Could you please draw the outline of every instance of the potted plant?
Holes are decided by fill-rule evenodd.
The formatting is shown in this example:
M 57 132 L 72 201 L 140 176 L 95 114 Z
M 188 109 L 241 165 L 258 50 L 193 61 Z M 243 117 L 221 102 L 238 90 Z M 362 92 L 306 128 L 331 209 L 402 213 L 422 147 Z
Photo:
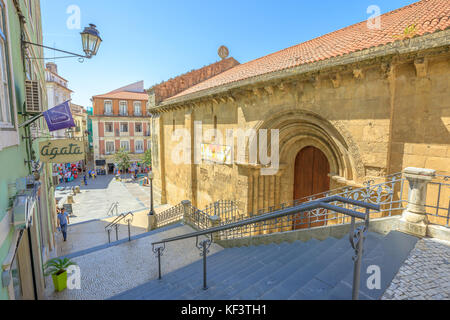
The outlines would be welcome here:
M 54 283 L 55 290 L 59 292 L 64 290 L 67 286 L 67 268 L 72 265 L 76 265 L 76 263 L 67 258 L 62 259 L 56 258 L 46 262 L 44 266 L 45 276 L 51 275 Z

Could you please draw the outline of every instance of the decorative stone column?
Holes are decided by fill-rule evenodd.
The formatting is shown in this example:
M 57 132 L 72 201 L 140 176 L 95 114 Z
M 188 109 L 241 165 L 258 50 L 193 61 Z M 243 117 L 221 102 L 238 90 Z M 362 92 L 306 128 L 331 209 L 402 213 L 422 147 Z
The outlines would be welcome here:
M 411 234 L 416 236 L 423 237 L 426 235 L 428 221 L 426 213 L 426 207 L 427 185 L 435 176 L 435 170 L 429 169 L 409 167 L 405 169 L 403 173 L 409 184 L 408 202 L 407 207 L 404 211 L 399 222 L 399 231 Z
M 218 227 L 220 226 L 220 222 L 221 220 L 219 216 L 215 215 L 213 216 L 209 216 L 209 217 L 211 224 L 211 228 Z M 215 242 L 219 240 L 221 240 L 218 232 L 214 232 L 216 233 L 213 233 L 213 241 Z
M 191 201 L 187 200 L 183 200 L 181 203 L 183 206 L 184 211 L 183 216 L 183 220 L 186 224 L 190 224 L 191 223 L 190 218 L 190 210 L 189 212 L 191 205 Z

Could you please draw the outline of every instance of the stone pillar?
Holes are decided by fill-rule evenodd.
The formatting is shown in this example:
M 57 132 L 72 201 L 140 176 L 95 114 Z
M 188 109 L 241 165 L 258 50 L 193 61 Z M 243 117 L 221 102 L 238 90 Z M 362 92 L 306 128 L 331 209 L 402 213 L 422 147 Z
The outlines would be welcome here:
M 211 224 L 211 228 L 218 227 L 220 226 L 220 222 L 221 220 L 219 216 L 213 215 L 215 216 L 209 216 L 209 217 Z M 216 233 L 213 233 L 213 242 L 215 242 L 219 240 L 221 240 L 218 232 L 214 232 Z
M 147 231 L 155 230 L 157 227 L 156 214 L 152 215 L 147 214 L 148 222 Z
M 428 221 L 425 208 L 427 192 L 427 184 L 435 175 L 435 171 L 436 170 L 410 167 L 405 169 L 403 173 L 409 184 L 408 202 L 407 207 L 404 211 L 399 222 L 399 231 L 411 234 L 416 236 L 423 237 L 426 235 Z
M 183 220 L 186 224 L 190 224 L 191 223 L 190 219 L 190 215 L 191 201 L 187 200 L 183 200 L 181 203 L 183 206 L 184 211 L 183 216 Z

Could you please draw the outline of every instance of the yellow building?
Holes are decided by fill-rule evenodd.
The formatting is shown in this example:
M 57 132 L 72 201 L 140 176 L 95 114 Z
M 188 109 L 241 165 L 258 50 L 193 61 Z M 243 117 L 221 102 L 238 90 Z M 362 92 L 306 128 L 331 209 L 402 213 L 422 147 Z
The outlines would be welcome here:
M 380 16 L 381 28 L 374 28 L 366 21 L 249 62 L 235 66 L 164 100 L 151 104 L 155 187 L 161 194 L 163 203 L 176 204 L 188 198 L 198 209 L 220 199 L 237 201 L 240 211 L 250 213 L 342 186 L 362 186 L 366 180 L 385 181 L 386 176 L 400 172 L 407 167 L 433 168 L 441 175 L 450 175 L 450 56 L 449 52 L 450 24 L 446 13 L 450 8 L 450 3 L 445 0 L 429 0 L 416 3 Z M 227 130 L 242 131 L 253 129 L 258 133 L 263 129 L 279 134 L 278 163 L 277 170 L 271 174 L 263 174 L 261 169 L 267 167 L 259 152 L 254 160 L 248 147 L 254 140 L 259 146 L 266 143 L 259 138 L 246 137 L 246 150 L 238 146 L 236 136 L 230 140 L 216 140 L 218 133 L 208 137 L 206 133 L 208 129 L 217 129 L 222 137 L 227 137 Z M 172 139 L 178 128 L 188 131 L 187 145 L 180 147 L 180 139 Z M 229 163 L 218 163 L 218 155 L 232 158 Z M 151 102 L 153 93 L 149 91 Z M 194 151 L 200 149 L 198 156 Z

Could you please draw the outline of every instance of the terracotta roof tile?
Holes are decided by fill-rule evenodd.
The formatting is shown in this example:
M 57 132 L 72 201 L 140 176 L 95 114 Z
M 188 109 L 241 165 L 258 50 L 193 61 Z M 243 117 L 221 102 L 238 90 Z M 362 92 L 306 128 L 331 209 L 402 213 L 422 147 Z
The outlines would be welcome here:
M 416 25 L 407 36 L 418 36 L 450 28 L 450 0 L 423 0 L 381 15 L 381 29 L 369 29 L 366 21 L 362 22 L 285 49 L 237 66 L 192 87 L 164 101 L 167 101 L 193 93 L 250 78 L 257 76 L 287 69 L 306 64 L 328 59 L 333 57 L 387 44 L 402 38 L 407 27 Z
M 148 95 L 147 93 L 143 93 L 131 92 L 123 91 L 121 92 L 116 92 L 100 95 L 94 96 L 93 98 L 113 99 L 134 100 L 143 100 L 148 101 Z

